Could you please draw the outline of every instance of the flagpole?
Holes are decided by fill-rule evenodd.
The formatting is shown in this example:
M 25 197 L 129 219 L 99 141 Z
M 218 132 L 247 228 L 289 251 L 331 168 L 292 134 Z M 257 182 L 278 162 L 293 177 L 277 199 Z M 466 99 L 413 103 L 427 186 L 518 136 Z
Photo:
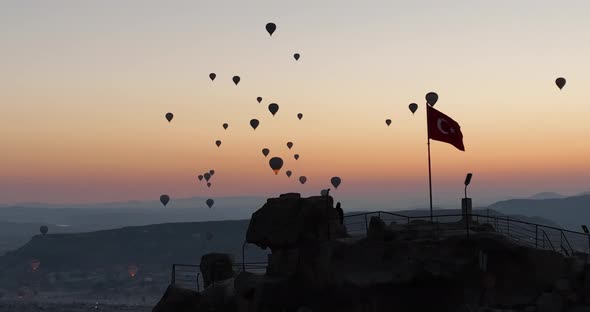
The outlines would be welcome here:
M 429 186 L 429 193 L 430 213 L 430 221 L 433 222 L 433 214 L 432 193 L 432 189 L 431 168 L 431 163 L 430 142 L 429 124 L 428 115 L 428 103 L 426 103 L 427 121 L 427 136 L 428 156 L 428 166 Z

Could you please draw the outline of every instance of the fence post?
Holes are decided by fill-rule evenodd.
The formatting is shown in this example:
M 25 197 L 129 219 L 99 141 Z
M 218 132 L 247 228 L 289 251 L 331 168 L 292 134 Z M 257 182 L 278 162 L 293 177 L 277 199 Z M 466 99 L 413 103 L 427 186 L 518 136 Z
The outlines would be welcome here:
M 439 233 L 439 219 L 437 216 L 436 221 L 436 226 L 435 230 L 436 232 L 435 236 L 437 240 L 438 239 L 440 234 Z
M 200 280 L 199 282 L 200 273 L 197 273 L 197 292 L 200 292 Z
M 465 214 L 464 216 L 465 220 L 465 223 L 466 235 L 469 240 L 469 220 L 471 217 L 471 215 L 469 215 Z
M 539 225 L 535 224 L 535 248 L 538 248 L 538 226 Z
M 509 221 L 509 217 L 507 215 L 506 219 L 507 223 L 507 233 L 509 237 L 510 235 L 510 228 L 509 224 L 510 225 Z
M 245 247 L 247 242 L 245 240 L 242 247 L 242 268 L 245 273 Z
M 171 281 L 172 283 L 170 284 L 175 285 L 175 272 L 176 266 L 177 265 L 173 264 L 172 272 Z
M 368 235 L 368 229 L 369 229 L 367 217 L 367 213 L 364 214 L 365 221 L 366 235 Z

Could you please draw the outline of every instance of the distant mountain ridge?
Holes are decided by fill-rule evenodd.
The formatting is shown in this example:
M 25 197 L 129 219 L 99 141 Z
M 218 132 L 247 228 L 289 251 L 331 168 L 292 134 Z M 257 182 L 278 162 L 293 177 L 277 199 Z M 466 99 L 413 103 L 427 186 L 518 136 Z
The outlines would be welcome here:
M 581 224 L 590 224 L 590 195 L 580 195 L 561 198 L 539 199 L 515 199 L 497 202 L 488 207 L 503 213 L 516 214 L 520 214 L 526 216 L 537 216 L 554 221 L 562 227 L 577 231 L 581 231 Z
M 555 192 L 540 192 L 542 193 L 538 193 L 528 198 L 529 199 L 541 199 L 539 200 L 546 199 L 557 199 L 567 197 L 563 195 Z

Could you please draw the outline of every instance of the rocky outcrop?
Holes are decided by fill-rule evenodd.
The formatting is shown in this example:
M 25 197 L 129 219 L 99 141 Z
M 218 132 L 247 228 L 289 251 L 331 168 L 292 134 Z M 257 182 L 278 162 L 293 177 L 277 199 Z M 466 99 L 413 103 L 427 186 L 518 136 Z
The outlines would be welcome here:
M 228 254 L 218 253 L 212 253 L 201 256 L 200 268 L 202 279 L 203 277 L 204 287 L 206 288 L 213 283 L 229 279 L 234 277 L 234 273 L 233 266 L 234 263 L 232 255 Z
M 344 236 L 344 230 L 338 210 L 333 207 L 334 202 L 332 196 L 319 196 L 303 198 L 297 193 L 282 194 L 279 198 L 271 198 L 258 210 L 252 216 L 246 237 L 248 243 L 255 244 L 264 249 L 271 248 L 271 250 L 292 248 L 307 242 L 325 241 Z
M 160 301 L 158 303 L 152 310 L 152 312 L 191 312 L 198 311 L 201 296 L 197 292 L 172 286 L 169 286 L 166 290 Z
M 239 273 L 236 277 L 209 286 L 203 293 L 198 311 L 209 311 L 212 307 L 225 311 L 247 312 L 270 311 L 373 311 L 450 311 L 582 311 L 590 301 L 590 266 L 585 264 L 585 253 L 567 258 L 553 251 L 535 249 L 520 245 L 495 232 L 493 226 L 475 222 L 469 227 L 463 221 L 442 223 L 419 220 L 402 224 L 392 223 L 388 225 L 378 217 L 372 217 L 368 223 L 367 237 L 347 237 L 341 223 L 339 210 L 332 207 L 334 201 L 328 196 L 302 198 L 297 194 L 287 194 L 270 200 L 253 215 L 247 234 L 247 241 L 264 248 L 272 248 L 266 274 Z M 220 256 L 209 256 L 204 263 L 214 263 Z

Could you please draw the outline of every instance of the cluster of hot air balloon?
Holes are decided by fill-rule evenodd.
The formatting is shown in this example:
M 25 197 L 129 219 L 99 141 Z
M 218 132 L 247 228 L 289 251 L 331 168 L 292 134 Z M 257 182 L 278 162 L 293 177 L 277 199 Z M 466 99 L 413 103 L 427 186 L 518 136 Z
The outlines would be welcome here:
M 269 165 L 277 176 L 279 172 L 283 167 L 285 163 L 283 159 L 275 156 L 270 158 Z M 198 180 L 206 182 L 207 187 L 210 188 L 212 184 L 210 180 L 214 173 L 214 169 L 210 171 L 198 176 Z M 279 104 L 273 102 L 268 104 L 267 108 L 271 115 L 271 116 L 276 117 L 280 109 Z M 266 24 L 265 29 L 271 37 L 277 29 L 277 25 L 271 22 Z M 252 129 L 255 130 L 259 127 L 261 123 L 259 119 L 253 118 L 249 122 Z M 170 196 L 165 194 L 160 197 L 160 202 L 165 206 L 170 202 Z M 237 86 L 241 80 L 240 76 L 236 75 L 232 77 L 233 83 Z M 211 82 L 215 82 L 218 75 L 213 72 L 208 74 Z M 268 157 L 270 154 L 270 148 L 263 148 L 262 153 L 264 157 Z M 171 113 L 167 113 L 165 116 L 167 121 L 171 122 L 175 116 Z M 305 184 L 307 180 L 307 176 L 300 176 L 298 180 L 301 184 Z M 206 205 L 210 208 L 215 204 L 213 199 L 206 200 Z M 293 58 L 297 61 L 301 58 L 301 54 L 298 52 L 293 54 Z M 285 144 L 290 151 L 293 147 L 294 143 L 290 141 Z M 215 145 L 219 148 L 222 144 L 221 139 L 215 140 Z M 222 128 L 226 131 L 229 127 L 229 123 L 222 123 Z M 293 170 L 287 170 L 286 173 L 287 177 L 291 177 Z M 255 98 L 258 103 L 262 103 L 263 98 L 259 96 Z M 296 153 L 292 155 L 295 160 L 299 160 L 300 155 Z M 302 121 L 303 118 L 303 113 L 298 113 L 297 118 Z

